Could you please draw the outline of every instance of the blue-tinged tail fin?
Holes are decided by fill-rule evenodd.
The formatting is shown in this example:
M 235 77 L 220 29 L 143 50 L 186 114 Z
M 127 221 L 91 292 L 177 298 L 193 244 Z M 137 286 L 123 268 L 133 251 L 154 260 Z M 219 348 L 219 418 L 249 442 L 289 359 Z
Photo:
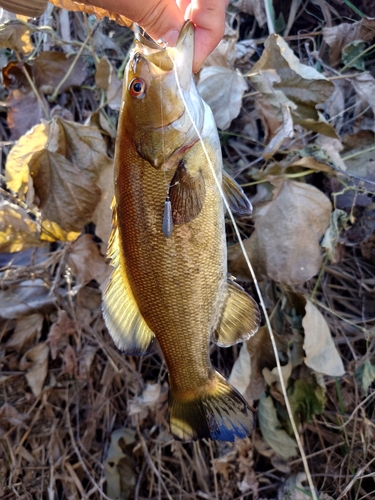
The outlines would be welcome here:
M 178 398 L 171 390 L 170 399 L 170 427 L 174 438 L 183 441 L 190 441 L 205 438 L 216 440 L 233 442 L 236 437 L 243 438 L 247 436 L 252 432 L 254 425 L 254 416 L 250 408 L 240 393 L 225 380 L 217 371 L 215 374 L 214 383 L 210 383 L 208 391 L 197 390 L 198 396 L 194 398 Z

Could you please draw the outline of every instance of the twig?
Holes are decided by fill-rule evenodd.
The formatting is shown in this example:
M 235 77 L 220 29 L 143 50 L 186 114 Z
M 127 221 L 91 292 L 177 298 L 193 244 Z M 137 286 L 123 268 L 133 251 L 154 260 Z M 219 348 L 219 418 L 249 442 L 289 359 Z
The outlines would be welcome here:
M 74 68 L 91 38 L 92 35 L 99 23 L 99 21 L 97 21 L 91 31 L 87 36 L 83 44 L 78 52 L 75 57 L 69 69 L 64 77 L 60 82 L 55 89 L 53 93 L 49 98 L 50 103 L 51 102 L 55 102 L 61 88 L 71 75 L 72 72 Z
M 50 120 L 50 116 L 49 111 L 46 106 L 37 89 L 24 64 L 18 52 L 16 51 L 15 50 L 16 56 L 21 65 L 22 70 L 39 103 L 40 103 L 42 109 L 47 119 Z
M 162 487 L 164 490 L 166 495 L 169 500 L 173 500 L 170 494 L 169 493 L 164 481 L 152 460 L 145 441 L 142 435 L 138 424 L 137 429 L 138 433 L 143 451 L 149 465 L 154 474 L 158 479 L 159 483 Z

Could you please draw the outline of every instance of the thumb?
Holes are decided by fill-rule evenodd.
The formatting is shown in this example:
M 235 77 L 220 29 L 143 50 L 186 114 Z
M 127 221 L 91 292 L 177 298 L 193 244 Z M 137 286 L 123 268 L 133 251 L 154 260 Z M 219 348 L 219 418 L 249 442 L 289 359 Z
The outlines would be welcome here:
M 181 11 L 174 0 L 86 0 L 86 2 L 113 12 L 123 15 L 136 23 L 146 31 L 153 39 L 157 40 L 161 38 L 170 45 L 174 46 L 177 40 L 180 31 L 184 23 L 184 18 Z

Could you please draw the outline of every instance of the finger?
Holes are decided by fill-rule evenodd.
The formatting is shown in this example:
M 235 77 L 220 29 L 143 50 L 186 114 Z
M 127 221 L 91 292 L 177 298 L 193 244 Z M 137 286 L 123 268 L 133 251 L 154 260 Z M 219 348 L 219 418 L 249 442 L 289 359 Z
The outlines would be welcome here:
M 153 39 L 157 40 L 161 38 L 173 47 L 177 40 L 180 31 L 184 23 L 184 16 L 174 0 L 89 0 L 89 3 L 123 15 L 127 17 L 144 29 Z
M 196 27 L 195 34 L 195 47 L 193 69 L 194 73 L 198 71 L 206 58 L 218 44 L 224 35 L 225 27 L 225 12 L 227 4 L 227 0 L 194 0 L 189 7 L 190 11 L 190 18 L 194 23 Z

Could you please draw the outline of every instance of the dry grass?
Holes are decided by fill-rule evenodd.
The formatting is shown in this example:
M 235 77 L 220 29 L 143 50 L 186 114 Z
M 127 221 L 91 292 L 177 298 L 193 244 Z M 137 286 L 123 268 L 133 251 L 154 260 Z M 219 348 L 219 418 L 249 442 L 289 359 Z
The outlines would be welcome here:
M 307 496 L 294 496 L 280 489 L 287 479 L 304 471 L 300 458 L 283 462 L 264 442 L 258 429 L 248 438 L 232 444 L 206 441 L 182 444 L 172 439 L 168 429 L 167 372 L 157 347 L 143 358 L 123 356 L 115 347 L 102 320 L 100 284 L 95 279 L 81 287 L 68 265 L 70 243 L 51 246 L 48 252 L 27 253 L 21 265 L 4 256 L 0 270 L 0 289 L 9 293 L 27 280 L 41 301 L 28 310 L 27 317 L 34 313 L 42 314 L 39 330 L 31 331 L 24 324 L 15 342 L 20 317 L 0 319 L 0 498 L 7 500 L 46 499 L 51 500 L 106 499 L 105 461 L 113 431 L 122 428 L 134 429 L 136 438 L 118 441 L 123 453 L 114 467 L 122 478 L 122 498 L 149 499 L 303 499 Z M 373 386 L 364 394 L 354 373 L 367 359 L 373 362 L 375 355 L 375 248 L 371 237 L 361 241 L 340 243 L 337 250 L 337 264 L 330 264 L 327 259 L 319 276 L 297 289 L 311 296 L 325 317 L 345 365 L 346 375 L 339 379 L 326 379 L 327 401 L 324 413 L 315 416 L 312 422 L 301 424 L 300 432 L 314 483 L 321 499 L 343 499 L 358 500 L 375 498 L 375 394 Z M 338 11 L 342 19 L 354 18 L 346 2 L 310 2 L 291 17 L 289 2 L 275 2 L 276 11 L 282 11 L 287 25 L 291 26 L 290 43 L 304 61 L 314 57 L 330 70 L 323 42 L 311 53 L 307 48 L 310 42 L 316 44 L 322 24 L 339 24 Z M 222 140 L 226 164 L 238 166 L 241 158 L 244 171 L 260 164 L 262 148 L 258 143 L 240 138 Z M 88 88 L 69 93 L 67 108 L 77 120 L 83 120 L 98 104 L 98 94 Z M 216 365 L 227 377 L 238 354 L 238 347 L 222 351 L 213 346 L 212 353 Z M 348 131 L 358 116 L 353 116 L 353 92 L 347 91 L 342 118 L 342 134 Z M 231 129 L 235 135 L 254 113 L 254 95 L 244 99 L 243 113 Z M 267 35 L 266 29 L 255 28 L 254 19 L 244 15 L 241 19 L 241 33 L 253 32 L 259 43 Z M 81 14 L 71 15 L 73 43 L 85 25 Z M 281 291 L 270 279 L 262 288 L 279 290 L 267 304 L 270 311 L 279 304 Z M 327 195 L 332 193 L 331 182 L 322 176 L 314 181 Z M 355 7 L 375 17 L 371 3 L 363 0 Z M 0 124 L 4 140 L 9 134 L 5 116 L 2 112 Z M 247 236 L 253 228 L 244 222 L 241 229 Z M 103 29 L 105 36 L 116 27 L 112 24 Z M 56 16 L 52 27 L 59 35 Z M 113 141 L 108 138 L 108 149 L 113 151 Z M 104 247 L 97 241 L 98 246 L 104 255 Z M 93 235 L 93 228 L 89 225 L 87 232 Z M 116 115 L 106 108 L 111 118 Z M 310 133 L 304 140 L 313 140 Z M 114 55 L 112 61 L 121 64 Z

